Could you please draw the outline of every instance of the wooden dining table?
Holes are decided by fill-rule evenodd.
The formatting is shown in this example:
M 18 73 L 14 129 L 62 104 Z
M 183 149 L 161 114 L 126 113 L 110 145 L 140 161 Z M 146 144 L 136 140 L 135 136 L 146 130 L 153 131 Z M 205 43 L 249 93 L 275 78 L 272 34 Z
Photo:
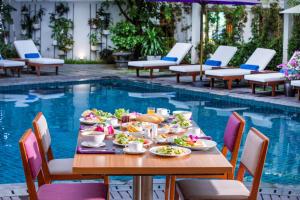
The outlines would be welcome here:
M 104 140 L 108 145 L 106 146 L 112 146 L 118 150 L 118 153 L 114 154 L 85 154 L 75 153 L 73 164 L 73 172 L 76 174 L 97 174 L 113 176 L 133 176 L 133 200 L 153 200 L 153 176 L 160 175 L 189 175 L 194 176 L 201 175 L 224 175 L 231 179 L 233 178 L 233 168 L 229 161 L 225 157 L 216 147 L 207 151 L 192 151 L 192 153 L 186 156 L 178 157 L 165 157 L 154 155 L 148 151 L 144 154 L 132 155 L 126 154 L 122 152 L 122 147 L 112 144 L 112 139 Z M 82 140 L 81 134 L 78 134 L 78 144 L 80 144 Z M 193 121 L 194 128 L 199 126 Z M 205 133 L 200 129 L 201 133 L 205 135 Z M 158 144 L 154 144 L 150 146 L 160 145 Z

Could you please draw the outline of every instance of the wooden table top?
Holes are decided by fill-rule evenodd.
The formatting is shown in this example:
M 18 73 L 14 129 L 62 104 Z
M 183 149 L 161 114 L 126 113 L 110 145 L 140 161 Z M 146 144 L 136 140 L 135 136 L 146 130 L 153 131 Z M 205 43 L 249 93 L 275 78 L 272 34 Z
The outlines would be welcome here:
M 217 148 L 207 151 L 193 151 L 190 155 L 182 157 L 163 157 L 152 155 L 149 151 L 141 155 L 115 154 L 75 154 L 73 165 L 73 172 L 79 174 L 94 174 L 117 175 L 193 175 L 216 174 L 220 174 L 231 173 L 232 169 L 232 166 L 227 159 L 226 159 Z

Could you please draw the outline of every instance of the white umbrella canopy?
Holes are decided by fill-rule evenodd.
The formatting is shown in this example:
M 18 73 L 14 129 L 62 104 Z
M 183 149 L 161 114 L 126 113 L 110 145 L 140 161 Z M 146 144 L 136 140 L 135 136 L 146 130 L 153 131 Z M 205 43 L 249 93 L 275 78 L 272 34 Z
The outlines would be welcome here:
M 300 14 L 300 5 L 297 5 L 297 6 L 290 8 L 287 9 L 279 13 L 286 14 Z

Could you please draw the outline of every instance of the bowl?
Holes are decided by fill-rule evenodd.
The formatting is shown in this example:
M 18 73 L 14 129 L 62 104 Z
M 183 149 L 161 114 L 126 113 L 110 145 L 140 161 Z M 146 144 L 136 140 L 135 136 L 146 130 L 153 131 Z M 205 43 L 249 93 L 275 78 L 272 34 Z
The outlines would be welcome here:
M 192 112 L 188 111 L 179 110 L 177 111 L 173 111 L 173 115 L 182 114 L 184 118 L 188 120 L 191 119 L 192 115 Z
M 105 134 L 104 132 L 92 131 L 83 131 L 82 133 L 81 131 L 82 140 L 88 142 L 96 144 L 99 144 L 103 142 L 105 138 Z

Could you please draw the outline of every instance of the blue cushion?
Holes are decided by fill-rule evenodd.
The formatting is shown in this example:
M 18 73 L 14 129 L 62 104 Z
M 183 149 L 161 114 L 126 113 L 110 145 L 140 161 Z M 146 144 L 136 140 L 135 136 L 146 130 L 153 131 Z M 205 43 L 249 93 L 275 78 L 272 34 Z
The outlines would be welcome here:
M 162 57 L 161 60 L 168 61 L 173 61 L 175 62 L 179 59 L 177 57 Z
M 214 66 L 221 66 L 222 62 L 221 61 L 208 59 L 209 60 L 206 60 L 205 64 L 204 62 L 205 65 Z
M 25 56 L 25 58 L 29 58 L 27 59 L 34 58 L 40 58 L 40 54 L 38 53 L 26 53 Z
M 245 69 L 253 71 L 258 71 L 259 67 L 258 65 L 244 64 L 240 65 L 241 70 L 242 69 Z

